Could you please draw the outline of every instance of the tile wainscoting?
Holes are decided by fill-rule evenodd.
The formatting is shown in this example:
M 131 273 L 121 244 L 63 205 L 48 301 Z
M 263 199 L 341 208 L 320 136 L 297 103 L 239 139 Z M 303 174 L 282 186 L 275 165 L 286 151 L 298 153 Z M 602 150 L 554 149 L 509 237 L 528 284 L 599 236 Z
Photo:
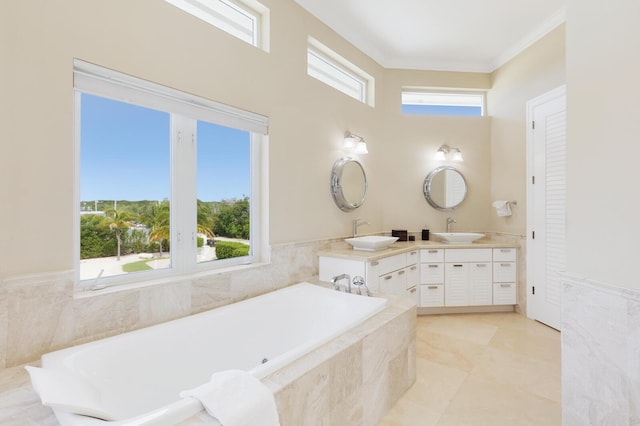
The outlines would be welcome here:
M 640 425 L 640 292 L 623 288 L 618 288 L 569 275 L 563 275 L 562 309 L 562 384 L 563 426 L 596 425 Z
M 326 248 L 336 240 L 319 241 L 274 245 L 271 250 L 271 263 L 227 272 L 215 272 L 171 279 L 153 285 L 107 289 L 91 293 L 74 293 L 74 271 L 67 271 L 0 279 L 0 370 L 37 360 L 44 353 L 118 334 L 222 306 L 293 284 L 310 279 L 318 274 L 317 252 Z

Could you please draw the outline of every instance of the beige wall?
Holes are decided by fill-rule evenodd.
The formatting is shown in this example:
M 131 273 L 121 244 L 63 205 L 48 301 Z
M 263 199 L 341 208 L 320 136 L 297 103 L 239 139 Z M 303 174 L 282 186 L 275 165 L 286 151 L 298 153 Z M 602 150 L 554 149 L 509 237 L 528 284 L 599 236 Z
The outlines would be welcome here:
M 640 177 L 638 136 L 640 132 L 640 85 L 637 80 L 640 73 L 640 28 L 638 24 L 640 5 L 636 0 L 619 0 L 609 4 L 594 0 L 569 0 L 567 22 L 568 173 L 567 177 L 568 191 L 568 271 L 574 275 L 617 286 L 640 289 L 635 257 L 638 253 L 637 243 L 640 239 L 637 193 L 634 189 Z
M 492 117 L 491 138 L 491 202 L 497 200 L 517 200 L 518 204 L 512 209 L 513 215 L 509 217 L 498 217 L 493 208 L 490 217 L 490 229 L 498 232 L 522 235 L 526 234 L 526 150 L 526 102 L 565 83 L 565 25 L 561 25 L 497 70 L 492 75 L 493 84 L 488 96 L 488 113 Z
M 459 117 L 410 115 L 401 113 L 401 94 L 403 86 L 434 87 L 460 87 L 474 89 L 488 89 L 490 85 L 489 74 L 425 71 L 387 70 L 382 108 L 384 112 L 384 155 L 376 158 L 376 170 L 383 179 L 380 183 L 384 193 L 382 208 L 384 220 L 384 229 L 406 229 L 417 232 L 426 224 L 432 232 L 443 232 L 446 228 L 446 218 L 450 216 L 458 220 L 453 229 L 460 231 L 487 231 L 489 224 L 488 210 L 490 179 L 490 133 L 491 119 L 487 117 Z M 426 175 L 433 169 L 442 165 L 452 165 L 462 172 L 468 183 L 468 196 L 458 209 L 451 212 L 440 212 L 431 207 L 425 200 L 422 187 Z M 465 158 L 464 163 L 437 162 L 432 159 L 441 144 L 460 148 Z

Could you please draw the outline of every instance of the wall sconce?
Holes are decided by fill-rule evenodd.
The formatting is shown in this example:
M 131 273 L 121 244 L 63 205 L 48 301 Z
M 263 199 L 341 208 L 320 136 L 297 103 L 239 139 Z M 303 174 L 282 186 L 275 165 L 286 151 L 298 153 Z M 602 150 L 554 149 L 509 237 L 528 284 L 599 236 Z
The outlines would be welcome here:
M 355 146 L 355 152 L 358 154 L 368 154 L 367 144 L 361 136 L 353 134 L 349 131 L 346 131 L 344 141 L 343 147 L 347 149 L 353 149 Z
M 463 162 L 464 160 L 463 156 L 459 148 L 452 148 L 445 144 L 444 144 L 439 147 L 434 157 L 434 161 L 447 161 L 447 154 L 452 153 L 451 161 L 458 162 Z

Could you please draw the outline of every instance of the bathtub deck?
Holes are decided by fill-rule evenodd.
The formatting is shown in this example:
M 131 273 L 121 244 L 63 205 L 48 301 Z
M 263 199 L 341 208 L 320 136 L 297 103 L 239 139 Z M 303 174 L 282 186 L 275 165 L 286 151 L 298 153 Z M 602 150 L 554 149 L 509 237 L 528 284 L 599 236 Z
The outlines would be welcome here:
M 324 418 L 329 424 L 374 426 L 415 381 L 415 327 L 416 317 L 415 304 L 409 300 L 392 296 L 386 309 L 349 332 L 265 378 L 264 383 L 274 392 L 282 426 L 299 425 L 302 419 L 309 419 L 304 424 L 313 424 Z M 58 425 L 57 421 L 51 409 L 43 406 L 31 386 L 28 375 L 22 365 L 0 371 L 0 424 L 8 426 L 39 425 Z M 181 424 L 187 426 L 211 424 L 212 420 L 204 411 Z

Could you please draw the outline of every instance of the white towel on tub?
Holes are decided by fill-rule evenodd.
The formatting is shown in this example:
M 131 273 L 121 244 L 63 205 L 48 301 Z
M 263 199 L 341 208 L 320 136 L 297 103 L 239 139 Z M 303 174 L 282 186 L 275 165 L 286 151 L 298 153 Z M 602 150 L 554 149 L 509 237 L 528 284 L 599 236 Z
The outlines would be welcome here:
M 246 371 L 238 370 L 228 370 L 212 374 L 210 382 L 193 389 L 180 392 L 181 397 L 192 397 L 198 399 L 203 405 L 209 414 L 219 420 L 223 426 L 280 426 L 277 410 L 273 394 L 262 382 Z

